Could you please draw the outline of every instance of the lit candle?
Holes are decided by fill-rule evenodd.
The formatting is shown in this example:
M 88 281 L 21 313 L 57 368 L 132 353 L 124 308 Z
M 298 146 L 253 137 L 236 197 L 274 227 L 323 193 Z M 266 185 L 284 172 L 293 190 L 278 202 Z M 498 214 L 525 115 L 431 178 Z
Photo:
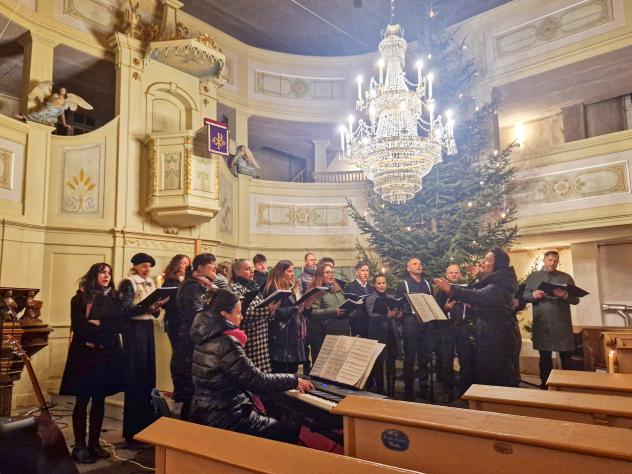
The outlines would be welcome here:
M 422 73 L 423 63 L 420 59 L 416 64 L 417 68 L 417 74 L 418 78 L 417 79 L 418 85 L 421 85 L 422 81 Z
M 383 84 L 384 80 L 384 75 L 383 77 L 384 69 L 384 61 L 382 58 L 378 61 L 379 75 L 379 80 L 380 84 Z
M 353 115 L 349 115 L 348 118 L 349 129 L 349 133 L 350 135 L 353 133 L 352 128 L 354 121 L 355 120 Z
M 433 129 L 434 115 L 434 111 L 435 105 L 433 100 L 430 100 L 428 107 L 430 117 L 429 118 L 430 123 L 430 127 L 431 133 Z
M 361 87 L 363 80 L 363 79 L 361 75 L 358 75 L 356 79 L 357 84 L 358 100 L 360 103 L 362 100 Z
M 344 125 L 341 125 L 339 128 L 341 143 L 341 150 L 344 155 L 345 147 L 345 131 L 346 129 Z
M 608 353 L 608 373 L 614 374 L 615 372 L 615 352 L 616 351 L 612 350 Z
M 429 73 L 427 77 L 428 81 L 428 99 L 432 99 L 432 89 L 433 85 L 434 75 L 431 73 L 430 75 Z

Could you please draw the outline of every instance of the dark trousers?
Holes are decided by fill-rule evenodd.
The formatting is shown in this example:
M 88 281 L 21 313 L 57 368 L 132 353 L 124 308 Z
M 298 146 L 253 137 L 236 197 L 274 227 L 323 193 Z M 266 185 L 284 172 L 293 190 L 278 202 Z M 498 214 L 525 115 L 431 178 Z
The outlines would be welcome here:
M 394 384 L 395 378 L 395 366 L 396 358 L 392 358 L 388 353 L 387 355 L 388 348 L 387 348 L 378 356 L 371 373 L 371 380 L 373 380 L 373 384 L 377 393 L 385 394 L 391 398 L 393 395 Z M 386 368 L 386 386 L 385 383 L 385 370 Z
M 405 387 L 405 396 L 406 400 L 414 400 L 415 362 L 417 362 L 418 368 L 418 374 L 420 389 L 424 398 L 429 398 L 429 365 L 431 361 L 434 342 L 434 333 L 432 325 L 428 324 L 422 324 L 417 321 L 416 317 L 407 315 L 404 318 L 404 362 L 403 374 Z
M 72 416 L 73 433 L 76 447 L 86 447 L 87 413 L 87 409 L 91 398 L 93 400 L 90 408 L 88 446 L 99 446 L 99 439 L 104 417 L 104 403 L 105 397 L 101 396 L 77 396 Z
M 545 385 L 548 378 L 552 369 L 552 351 L 539 351 L 540 358 L 539 360 L 540 376 L 542 385 Z M 570 369 L 570 362 L 573 352 L 571 351 L 560 351 L 559 354 L 561 362 L 562 368 L 566 370 Z
M 271 361 L 271 368 L 273 373 L 297 373 L 299 364 L 298 362 L 287 362 Z
M 129 439 L 155 421 L 156 417 L 151 402 L 151 391 L 156 385 L 155 346 L 152 320 L 132 320 L 123 338 L 124 350 L 126 362 L 124 404 L 123 437 Z
M 453 366 L 453 362 L 455 351 L 459 361 L 460 371 L 460 381 L 459 392 L 464 393 L 473 382 L 474 374 L 474 346 L 471 339 L 471 331 L 468 325 L 464 323 L 455 324 L 454 322 L 449 321 L 440 328 L 440 343 L 439 354 L 441 377 L 442 381 L 451 389 L 455 389 Z

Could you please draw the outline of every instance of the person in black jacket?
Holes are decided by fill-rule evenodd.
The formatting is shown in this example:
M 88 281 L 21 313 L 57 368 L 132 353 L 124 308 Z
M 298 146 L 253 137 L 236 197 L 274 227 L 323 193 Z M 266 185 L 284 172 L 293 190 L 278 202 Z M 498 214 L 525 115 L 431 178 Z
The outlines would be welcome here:
M 164 279 L 161 286 L 164 287 L 179 287 L 185 277 L 187 268 L 191 265 L 189 257 L 183 254 L 176 254 L 171 260 L 163 272 Z M 178 334 L 178 328 L 180 323 L 180 319 L 175 298 L 168 300 L 164 307 L 164 327 L 169 339 L 173 353 L 175 346 Z
M 403 305 L 404 356 L 404 368 L 403 372 L 405 388 L 405 399 L 409 401 L 415 401 L 414 379 L 416 360 L 418 364 L 419 383 L 422 398 L 428 400 L 432 398 L 429 381 L 429 367 L 434 346 L 434 333 L 432 323 L 421 323 L 406 300 Z M 432 295 L 432 287 L 429 281 L 422 278 L 423 268 L 420 258 L 409 258 L 407 265 L 408 274 L 398 286 L 396 296 L 401 299 L 407 293 L 423 293 Z
M 71 300 L 71 325 L 72 337 L 60 388 L 60 395 L 74 395 L 76 399 L 72 417 L 75 445 L 72 454 L 74 460 L 81 463 L 94 463 L 97 458 L 106 458 L 111 455 L 100 446 L 99 440 L 104 414 L 104 398 L 124 390 L 124 361 L 119 334 L 122 330 L 126 317 L 144 312 L 147 308 L 133 307 L 124 307 L 112 281 L 112 268 L 106 263 L 95 263 L 80 280 L 78 292 Z M 91 400 L 88 442 L 86 447 L 87 407 Z
M 515 314 L 514 297 L 519 286 L 513 267 L 509 267 L 509 255 L 500 248 L 493 248 L 487 253 L 483 263 L 482 272 L 479 279 L 469 288 L 452 285 L 448 280 L 440 278 L 434 280 L 437 287 L 446 293 L 449 298 L 471 305 L 476 318 L 477 368 L 476 383 L 494 385 L 515 387 L 519 385 L 520 376 L 516 361 L 520 347 L 518 343 L 520 336 L 517 320 Z
M 216 289 L 213 284 L 216 274 L 216 260 L 214 255 L 209 253 L 198 254 L 194 259 L 191 266 L 187 270 L 186 276 L 179 288 L 176 297 L 176 301 L 181 320 L 179 327 L 175 353 L 172 358 L 171 369 L 174 387 L 174 400 L 182 403 L 180 414 L 180 419 L 187 420 L 194 389 L 191 374 L 191 361 L 194 345 L 190 335 L 191 326 L 197 313 L 203 310 L 210 293 Z
M 451 398 L 455 389 L 453 363 L 455 350 L 459 361 L 459 374 L 460 378 L 459 395 L 465 392 L 473 382 L 474 370 L 474 335 L 472 326 L 474 322 L 470 315 L 471 311 L 464 303 L 451 299 L 443 290 L 438 290 L 435 298 L 439 306 L 446 315 L 448 321 L 436 321 L 439 340 L 439 352 L 441 379 L 450 393 L 449 398 Z M 458 264 L 451 264 L 446 268 L 445 277 L 452 284 L 461 284 L 462 276 Z
M 396 329 L 397 320 L 402 317 L 401 307 L 386 308 L 386 312 L 376 312 L 375 303 L 379 299 L 388 297 L 386 276 L 382 273 L 377 273 L 373 279 L 373 293 L 367 297 L 365 303 L 369 318 L 368 337 L 386 345 L 376 360 L 372 374 L 377 392 L 392 398 L 394 394 L 395 382 L 395 364 L 399 354 Z M 386 391 L 384 381 L 384 369 L 386 365 Z
M 196 423 L 276 440 L 296 443 L 298 432 L 298 427 L 280 423 L 277 419 L 266 416 L 258 395 L 270 394 L 295 389 L 302 393 L 313 389 L 313 385 L 308 381 L 299 378 L 293 374 L 268 374 L 261 371 L 250 361 L 243 348 L 248 336 L 238 328 L 242 320 L 241 303 L 238 296 L 227 290 L 218 290 L 208 311 L 201 312 L 196 316 L 191 328 L 190 335 L 195 344 L 193 356 L 192 370 L 195 393 L 191 407 L 190 420 Z
M 253 258 L 253 264 L 255 268 L 254 275 L 254 280 L 256 284 L 259 288 L 263 288 L 266 283 L 268 276 L 268 265 L 267 260 L 265 256 L 261 254 L 256 254 Z
M 355 268 L 356 278 L 350 283 L 346 285 L 344 289 L 345 293 L 351 293 L 358 297 L 370 295 L 374 289 L 369 280 L 369 267 L 367 263 L 363 261 L 357 261 Z M 354 311 L 353 314 L 349 315 L 352 335 L 367 338 L 369 330 L 369 315 L 364 304 L 361 307 Z

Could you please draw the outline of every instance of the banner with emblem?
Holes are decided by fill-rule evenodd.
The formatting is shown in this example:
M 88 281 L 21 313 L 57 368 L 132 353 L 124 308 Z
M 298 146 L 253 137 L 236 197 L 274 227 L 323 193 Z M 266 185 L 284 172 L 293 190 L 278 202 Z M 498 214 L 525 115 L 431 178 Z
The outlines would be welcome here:
M 208 130 L 208 148 L 209 152 L 227 156 L 229 154 L 228 147 L 229 138 L 228 133 L 228 124 L 205 118 L 204 122 Z

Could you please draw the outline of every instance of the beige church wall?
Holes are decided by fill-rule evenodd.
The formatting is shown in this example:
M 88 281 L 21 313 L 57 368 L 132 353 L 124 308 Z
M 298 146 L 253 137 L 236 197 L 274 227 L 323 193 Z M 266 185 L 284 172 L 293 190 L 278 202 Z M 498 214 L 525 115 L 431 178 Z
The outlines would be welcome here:
M 468 50 L 475 58 L 482 80 L 477 87 L 477 97 L 488 97 L 493 87 L 537 74 L 627 46 L 632 32 L 632 8 L 627 0 L 559 0 L 554 2 L 547 0 L 514 0 L 453 26 L 467 39 Z
M 522 130 L 523 138 L 519 148 L 512 151 L 515 157 L 525 158 L 530 155 L 548 151 L 552 148 L 561 145 L 565 143 L 564 136 L 564 127 L 561 113 L 556 115 L 522 123 Z M 501 148 L 504 148 L 514 141 L 519 139 L 518 132 L 515 126 L 500 128 L 500 140 Z

